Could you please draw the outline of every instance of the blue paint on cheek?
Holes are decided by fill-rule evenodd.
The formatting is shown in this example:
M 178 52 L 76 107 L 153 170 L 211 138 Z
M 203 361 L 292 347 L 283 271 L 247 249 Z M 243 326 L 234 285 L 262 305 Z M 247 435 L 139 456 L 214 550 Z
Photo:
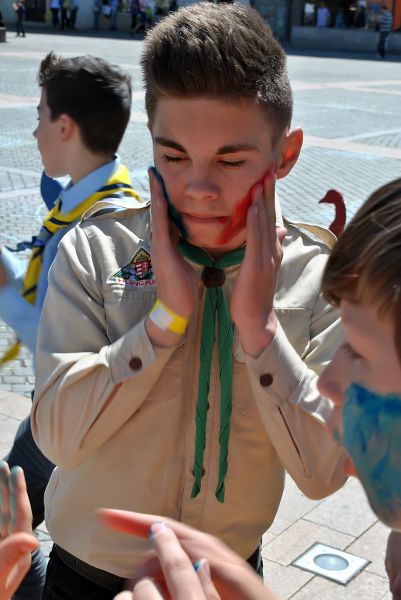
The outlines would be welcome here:
M 390 527 L 401 530 L 401 397 L 394 395 L 379 395 L 357 384 L 352 384 L 347 392 L 343 410 L 344 432 L 344 444 L 354 464 L 361 482 L 365 490 L 372 508 L 379 518 Z

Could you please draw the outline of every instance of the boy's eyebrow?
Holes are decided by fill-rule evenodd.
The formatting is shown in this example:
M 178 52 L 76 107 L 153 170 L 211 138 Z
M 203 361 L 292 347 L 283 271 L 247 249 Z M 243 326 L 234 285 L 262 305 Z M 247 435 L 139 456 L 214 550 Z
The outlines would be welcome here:
M 238 152 L 249 151 L 258 151 L 258 148 L 249 144 L 243 143 L 238 144 L 234 144 L 228 145 L 221 147 L 217 150 L 217 155 L 229 154 Z M 172 148 L 178 151 L 186 153 L 185 148 L 176 142 L 162 137 L 155 137 L 155 142 L 160 145 L 167 147 Z
M 236 152 L 251 151 L 258 151 L 258 148 L 249 144 L 234 144 L 230 145 L 224 146 L 218 149 L 217 153 L 218 155 L 236 153 Z
M 159 137 L 155 137 L 155 142 L 160 145 L 163 146 L 175 149 L 176 150 L 181 152 L 186 153 L 186 152 L 185 148 L 176 142 L 172 140 L 166 139 L 168 138 Z

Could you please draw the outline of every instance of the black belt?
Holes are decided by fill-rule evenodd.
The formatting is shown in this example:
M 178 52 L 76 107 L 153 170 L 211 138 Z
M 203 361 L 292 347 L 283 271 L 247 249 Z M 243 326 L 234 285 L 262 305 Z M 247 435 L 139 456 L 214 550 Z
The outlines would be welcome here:
M 113 574 L 92 566 L 72 555 L 58 545 L 54 544 L 53 549 L 62 562 L 68 567 L 75 572 L 96 584 L 106 588 L 115 593 L 122 591 L 124 583 L 126 580 Z

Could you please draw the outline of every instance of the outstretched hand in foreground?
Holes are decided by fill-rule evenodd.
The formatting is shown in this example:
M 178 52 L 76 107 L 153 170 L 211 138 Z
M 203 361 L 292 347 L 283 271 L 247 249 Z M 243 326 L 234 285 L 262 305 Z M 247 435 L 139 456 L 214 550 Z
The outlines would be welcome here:
M 159 600 L 165 598 L 176 600 L 216 600 L 220 599 L 241 600 L 278 600 L 275 596 L 270 592 L 248 564 L 218 539 L 182 523 L 163 517 L 119 510 L 103 509 L 97 512 L 103 523 L 115 530 L 146 538 L 150 536 L 155 550 L 147 556 L 135 577 L 133 594 L 124 591 L 115 600 Z
M 15 467 L 10 471 L 8 464 L 2 460 L 0 464 L 0 600 L 9 600 L 17 589 L 28 570 L 31 564 L 31 552 L 39 546 L 38 541 L 32 534 L 32 513 L 27 493 L 24 475 L 21 468 Z

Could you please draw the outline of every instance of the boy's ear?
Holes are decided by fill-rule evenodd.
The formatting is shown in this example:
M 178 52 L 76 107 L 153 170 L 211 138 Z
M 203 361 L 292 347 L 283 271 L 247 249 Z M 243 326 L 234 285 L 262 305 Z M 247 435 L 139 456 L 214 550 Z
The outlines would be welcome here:
M 288 175 L 296 163 L 298 159 L 303 143 L 303 133 L 302 129 L 298 128 L 287 134 L 284 140 L 280 156 L 280 160 L 277 169 L 276 175 L 278 179 L 282 178 Z
M 61 114 L 58 119 L 59 129 L 60 141 L 65 142 L 71 139 L 76 132 L 78 127 L 76 121 L 66 114 Z

